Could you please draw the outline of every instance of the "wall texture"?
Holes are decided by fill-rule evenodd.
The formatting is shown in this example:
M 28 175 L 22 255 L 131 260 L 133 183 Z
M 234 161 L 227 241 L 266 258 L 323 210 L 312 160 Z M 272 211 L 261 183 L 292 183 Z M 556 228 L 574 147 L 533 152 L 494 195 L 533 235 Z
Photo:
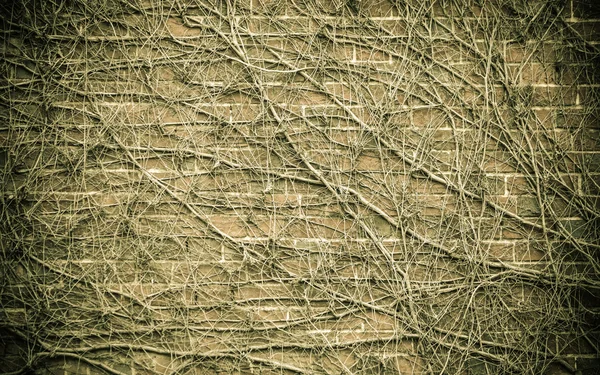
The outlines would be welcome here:
M 175 1 L 118 0 L 12 1 L 0 4 L 0 176 L 0 372 L 28 374 L 597 374 L 600 370 L 600 90 L 600 10 L 595 1 L 457 0 L 341 0 L 271 1 L 267 0 Z

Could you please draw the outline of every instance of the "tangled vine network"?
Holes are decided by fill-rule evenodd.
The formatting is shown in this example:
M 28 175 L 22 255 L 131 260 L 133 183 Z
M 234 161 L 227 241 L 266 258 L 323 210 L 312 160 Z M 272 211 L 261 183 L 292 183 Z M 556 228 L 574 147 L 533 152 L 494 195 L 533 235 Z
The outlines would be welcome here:
M 0 3 L 1 34 L 0 93 L 0 371 L 9 374 L 565 374 L 595 373 L 599 367 L 600 315 L 600 175 L 599 48 L 600 34 L 575 14 L 574 1 L 478 0 L 294 0 L 290 1 L 246 0 L 13 0 Z

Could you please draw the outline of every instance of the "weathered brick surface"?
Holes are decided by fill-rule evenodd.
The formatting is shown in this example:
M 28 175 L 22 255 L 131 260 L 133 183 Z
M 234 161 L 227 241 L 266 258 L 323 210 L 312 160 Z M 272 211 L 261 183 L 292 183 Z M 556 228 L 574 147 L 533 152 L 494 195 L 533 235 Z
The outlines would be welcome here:
M 0 119 L 0 372 L 53 374 L 500 374 L 596 374 L 600 365 L 600 273 L 598 264 L 600 195 L 599 71 L 600 11 L 595 1 L 392 1 L 385 0 L 284 2 L 267 0 L 205 1 L 110 1 L 10 2 L 1 5 Z

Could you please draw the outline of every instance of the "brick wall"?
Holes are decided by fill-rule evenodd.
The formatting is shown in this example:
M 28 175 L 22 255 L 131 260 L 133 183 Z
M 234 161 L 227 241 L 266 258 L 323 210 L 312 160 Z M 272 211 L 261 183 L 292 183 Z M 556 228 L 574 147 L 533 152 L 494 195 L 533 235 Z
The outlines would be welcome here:
M 72 1 L 66 2 L 10 1 L 0 6 L 2 24 L 0 110 L 0 263 L 0 355 L 3 372 L 54 374 L 501 374 L 594 374 L 600 371 L 600 265 L 598 261 L 600 210 L 600 128 L 599 95 L 600 8 L 592 1 L 373 0 L 280 2 L 267 0 L 189 1 Z

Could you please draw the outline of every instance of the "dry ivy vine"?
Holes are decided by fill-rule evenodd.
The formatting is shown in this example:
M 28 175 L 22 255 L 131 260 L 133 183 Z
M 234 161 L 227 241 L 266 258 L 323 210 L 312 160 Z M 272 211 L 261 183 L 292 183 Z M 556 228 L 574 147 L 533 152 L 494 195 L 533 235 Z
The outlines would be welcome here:
M 575 373 L 577 369 L 564 338 L 598 350 L 598 313 L 592 300 L 600 288 L 598 217 L 598 139 L 593 130 L 598 121 L 597 68 L 598 50 L 564 20 L 565 4 L 559 1 L 397 1 L 383 13 L 385 3 L 358 1 L 249 3 L 238 1 L 12 1 L 2 5 L 1 147 L 1 341 L 14 362 L 2 370 L 12 374 L 40 372 L 64 360 L 110 374 L 137 373 L 239 372 L 328 374 L 417 373 Z M 530 85 L 537 79 L 559 85 Z

